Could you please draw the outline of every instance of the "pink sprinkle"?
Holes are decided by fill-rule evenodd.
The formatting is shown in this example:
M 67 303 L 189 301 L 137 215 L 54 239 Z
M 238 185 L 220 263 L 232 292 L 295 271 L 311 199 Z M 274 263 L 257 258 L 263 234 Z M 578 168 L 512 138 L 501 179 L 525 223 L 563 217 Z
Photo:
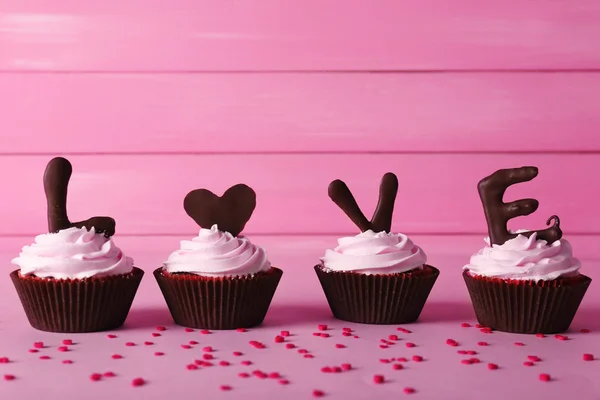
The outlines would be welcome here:
M 339 349 L 345 348 L 347 347 L 343 344 L 335 344 L 335 347 Z
M 405 346 L 408 348 L 412 348 L 416 346 L 415 344 L 411 342 L 407 342 L 406 344 L 405 342 Z
M 322 397 L 326 394 L 323 391 L 319 390 L 313 390 L 312 394 L 314 398 L 315 397 Z
M 238 372 L 238 376 L 242 378 L 248 378 L 251 376 L 247 373 L 243 372 L 239 373 Z
M 31 353 L 36 353 L 39 351 L 36 349 L 29 349 L 28 351 Z
M 564 335 L 555 335 L 555 338 L 562 341 L 569 340 L 569 337 Z
M 221 385 L 220 388 L 221 391 L 228 391 L 232 390 L 232 387 L 228 385 Z
M 331 367 L 327 366 L 321 368 L 321 372 L 326 373 L 331 373 L 332 371 Z
M 539 333 L 535 335 L 537 338 L 543 338 L 547 337 L 543 334 Z
M 296 347 L 293 343 L 287 343 L 285 347 L 288 349 L 292 349 Z
M 151 346 L 149 345 L 154 345 L 154 343 L 150 341 L 146 341 L 145 340 L 144 345 Z
M 347 371 L 352 369 L 352 365 L 349 363 L 345 363 L 341 364 L 341 366 L 342 370 Z
M 211 346 L 207 346 L 202 349 L 205 352 L 212 352 L 214 351 L 212 347 Z
M 529 355 L 528 354 L 527 359 L 534 362 L 538 362 L 543 361 L 540 358 L 534 355 Z
M 247 332 L 246 328 L 237 328 L 236 331 L 238 332 L 240 332 L 244 333 L 242 332 Z
M 281 336 L 286 337 L 290 336 L 290 332 L 288 331 L 284 331 L 286 330 L 280 332 L 280 334 Z
M 4 378 L 5 381 L 10 381 L 15 380 L 15 376 L 10 374 L 4 374 L 3 378 Z
M 46 355 L 42 355 L 44 356 L 40 356 L 39 359 L 42 360 L 47 360 L 51 359 L 51 357 Z
M 137 387 L 145 385 L 146 382 L 145 381 L 143 378 L 136 378 L 132 380 L 132 386 Z
M 189 370 L 197 370 L 197 368 L 198 368 L 196 364 L 189 364 L 185 367 Z
M 71 360 L 65 359 L 67 360 L 63 360 L 62 363 L 65 364 L 73 364 L 73 361 Z
M 34 344 L 34 348 L 35 348 L 39 349 L 44 348 L 44 343 L 42 342 L 35 342 Z
M 396 370 L 400 370 L 404 368 L 402 364 L 393 364 L 393 369 Z
M 304 349 L 298 349 L 298 353 L 301 354 L 307 354 L 308 352 L 308 350 Z
M 228 361 L 222 360 L 224 361 L 220 361 L 219 364 L 221 366 L 230 366 L 230 363 Z
M 461 327 L 466 328 L 470 327 L 472 326 L 468 323 L 463 323 L 462 322 Z
M 252 365 L 252 362 L 248 360 L 244 360 L 246 361 L 242 361 L 241 364 L 247 366 Z
M 72 345 L 73 345 L 73 341 L 70 339 L 64 339 L 62 342 L 62 344 L 67 346 Z
M 285 379 L 282 379 L 277 382 L 281 385 L 288 385 L 289 383 L 289 381 Z
M 199 332 L 202 334 L 210 334 L 212 333 L 208 330 L 204 329 Z
M 212 360 L 214 358 L 212 354 L 206 353 L 204 354 L 203 355 L 203 359 L 208 360 Z
M 135 343 L 133 342 L 126 342 L 125 345 L 131 347 L 131 346 L 135 346 Z
M 167 328 L 163 326 L 157 326 L 156 329 L 158 331 L 165 331 Z
M 113 334 L 108 334 L 107 337 L 108 339 L 112 339 L 117 338 L 117 335 Z
M 385 379 L 383 375 L 374 375 L 373 378 L 373 382 L 376 384 L 380 384 L 384 383 Z
M 122 355 L 118 354 L 113 354 L 112 357 L 114 359 L 122 359 L 123 357 Z
M 277 372 L 272 372 L 268 374 L 268 377 L 271 379 L 279 379 L 281 377 L 279 373 Z
M 165 354 L 162 352 L 155 352 L 154 355 L 157 356 L 162 356 Z
M 189 333 L 190 332 L 194 332 L 194 329 L 192 328 L 185 328 L 184 331 Z
M 328 326 L 324 324 L 319 324 L 318 326 L 318 330 L 319 330 L 323 331 L 328 329 Z
M 389 340 L 394 341 L 400 340 L 399 339 L 397 335 L 389 335 L 388 338 Z
M 160 337 L 161 335 L 160 333 L 154 332 L 152 334 L 153 337 Z
M 593 354 L 585 353 L 587 354 L 583 354 L 583 360 L 586 361 L 593 361 L 594 359 L 594 358 Z
M 68 352 L 69 350 L 70 349 L 66 346 L 60 346 L 59 348 L 58 346 L 58 351 L 61 352 Z
M 458 350 L 457 353 L 461 355 L 465 355 L 469 353 L 465 350 Z
M 532 362 L 530 361 L 526 361 L 522 364 L 524 364 L 524 366 L 530 367 L 536 365 Z
M 110 377 L 115 377 L 116 375 L 116 374 L 110 371 L 108 371 L 103 374 L 104 377 L 112 378 Z
M 189 345 L 183 344 L 182 343 L 181 348 L 186 349 L 191 349 L 191 346 Z
M 547 374 L 543 373 L 539 375 L 539 380 L 542 381 L 547 382 L 551 380 L 551 378 L 549 374 Z
M 311 359 L 315 357 L 311 354 L 304 354 L 303 357 L 305 358 L 309 358 Z
M 423 361 L 423 357 L 418 355 L 414 355 L 412 358 L 412 360 L 416 362 L 420 362 Z
M 234 351 L 233 354 L 233 356 L 243 356 L 243 353 L 238 351 Z
M 488 346 L 488 343 L 486 342 L 481 341 L 477 343 L 479 346 Z
M 199 343 L 197 342 L 198 341 L 193 340 L 189 341 L 189 344 L 192 345 L 196 345 Z
M 1 357 L 0 360 L 0 364 L 4 364 L 9 363 L 9 358 L 7 357 Z
M 285 341 L 285 338 L 281 336 L 277 335 L 274 340 L 276 344 L 277 343 L 281 343 Z
M 465 359 L 461 360 L 461 363 L 465 365 L 471 365 L 472 363 L 473 362 L 469 359 Z
M 488 365 L 488 369 L 491 370 L 496 370 L 498 369 L 498 365 L 493 363 L 489 363 Z
M 514 344 L 515 346 L 519 346 L 520 347 L 525 346 L 525 344 L 521 342 L 515 342 Z
M 579 331 L 582 333 L 588 333 L 591 331 L 588 329 L 584 328 Z
M 102 374 L 96 373 L 94 373 L 90 375 L 90 380 L 95 381 L 100 381 L 102 378 Z

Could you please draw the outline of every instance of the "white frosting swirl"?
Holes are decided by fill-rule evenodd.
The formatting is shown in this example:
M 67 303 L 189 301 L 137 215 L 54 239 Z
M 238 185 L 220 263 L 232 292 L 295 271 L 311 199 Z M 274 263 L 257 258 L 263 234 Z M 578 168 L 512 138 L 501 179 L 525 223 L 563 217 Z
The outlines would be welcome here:
M 22 275 L 34 275 L 41 278 L 70 279 L 78 279 L 126 274 L 130 273 L 133 269 L 133 260 L 129 257 L 125 257 L 122 252 L 111 239 L 106 237 L 102 234 L 96 234 L 93 227 L 88 231 L 85 227 L 81 228 L 72 227 L 55 233 L 39 234 L 32 245 L 23 247 L 18 257 L 11 262 L 19 266 Z
M 384 231 L 376 233 L 369 230 L 352 237 L 346 237 L 338 239 L 338 246 L 332 250 L 326 250 L 325 256 L 321 260 L 325 268 L 334 271 L 352 271 L 369 275 L 374 274 L 389 274 L 400 273 L 422 268 L 428 259 L 422 249 L 414 244 L 406 235 L 389 233 Z
M 476 275 L 506 279 L 521 280 L 552 280 L 562 276 L 574 276 L 581 267 L 579 260 L 573 257 L 571 244 L 566 240 L 560 239 L 549 245 L 545 240 L 537 240 L 537 234 L 533 233 L 529 238 L 523 235 L 519 235 L 501 245 L 494 244 L 490 246 L 489 238 L 485 238 L 488 245 L 472 256 L 469 264 L 462 268 Z
M 242 236 L 234 237 L 228 232 L 219 231 L 217 225 L 213 225 L 210 229 L 201 229 L 197 237 L 190 240 L 181 240 L 180 249 L 173 252 L 164 263 L 165 271 L 172 273 L 188 273 L 210 277 L 250 275 L 271 269 L 271 264 L 268 260 L 266 251 L 262 248 L 251 243 L 247 238 Z

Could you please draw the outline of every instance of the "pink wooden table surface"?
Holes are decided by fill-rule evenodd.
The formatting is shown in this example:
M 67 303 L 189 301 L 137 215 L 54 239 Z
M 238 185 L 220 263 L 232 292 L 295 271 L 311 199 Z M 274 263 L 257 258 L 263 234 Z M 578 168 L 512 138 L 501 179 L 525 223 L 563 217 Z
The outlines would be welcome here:
M 0 357 L 7 357 L 12 361 L 0 365 L 0 376 L 13 373 L 15 381 L 0 381 L 0 398 L 13 400 L 38 398 L 42 391 L 46 400 L 76 398 L 84 393 L 87 399 L 125 398 L 156 399 L 172 398 L 183 399 L 256 399 L 265 398 L 310 399 L 314 389 L 322 390 L 328 399 L 410 398 L 421 399 L 485 399 L 528 398 L 561 399 L 574 395 L 579 400 L 600 399 L 600 360 L 583 361 L 583 353 L 591 353 L 600 358 L 600 293 L 593 282 L 565 342 L 550 336 L 544 338 L 500 333 L 484 334 L 474 327 L 464 328 L 461 323 L 476 323 L 460 273 L 460 267 L 481 242 L 479 237 L 442 237 L 418 236 L 414 239 L 428 250 L 431 263 L 439 267 L 442 272 L 418 323 L 403 326 L 413 332 L 408 334 L 397 331 L 397 326 L 371 326 L 346 323 L 332 318 L 311 267 L 335 237 L 257 237 L 255 241 L 270 249 L 271 258 L 285 273 L 264 325 L 245 332 L 216 332 L 206 335 L 173 325 L 159 290 L 150 272 L 178 242 L 175 238 L 117 238 L 117 243 L 129 252 L 147 272 L 124 328 L 113 332 L 118 338 L 108 339 L 106 333 L 70 335 L 38 332 L 29 327 L 8 277 L 9 262 L 26 238 L 3 239 L 0 255 L 5 274 L 0 283 L 3 300 L 0 304 Z M 585 273 L 600 280 L 600 260 L 594 256 L 595 242 L 575 238 L 573 243 L 583 258 Z M 215 366 L 189 371 L 185 366 L 201 358 L 206 345 L 214 348 Z M 238 372 L 279 372 L 290 384 L 281 386 L 277 379 L 239 378 Z M 351 362 L 352 371 L 328 374 L 320 371 L 323 366 L 337 366 Z M 407 357 L 403 370 L 393 370 L 393 363 L 382 363 L 379 359 Z M 112 371 L 117 376 L 96 382 L 90 380 L 90 374 Z M 397 334 L 400 339 L 386 349 L 379 348 L 380 339 Z M 330 338 L 314 337 L 318 324 L 328 324 Z M 63 339 L 72 339 L 75 343 L 69 352 L 58 352 Z M 285 343 L 275 343 L 274 338 L 283 329 L 291 332 Z M 37 353 L 28 353 L 35 341 L 43 341 L 46 347 Z M 531 368 L 523 365 L 529 355 L 543 359 Z M 137 377 L 143 377 L 148 383 L 142 387 L 131 387 L 131 380 Z M 342 327 L 350 327 L 359 338 L 341 336 Z M 263 341 L 267 349 L 258 350 L 249 345 L 250 340 Z M 463 365 L 460 360 L 474 357 L 481 359 L 479 364 Z M 456 353 L 460 349 L 477 351 L 477 355 L 465 357 Z M 378 385 L 373 383 L 374 374 L 384 375 L 386 383 Z M 168 328 L 158 337 L 151 336 L 161 324 Z M 551 382 L 541 382 L 538 378 L 541 373 L 551 374 Z M 307 349 L 315 358 L 304 358 L 297 349 Z M 450 338 L 460 342 L 458 347 L 448 346 L 445 341 Z M 193 340 L 199 343 L 186 350 L 180 346 Z M 405 395 L 404 387 L 415 388 L 415 394 Z M 500 369 L 489 371 L 487 363 L 496 363 Z M 231 385 L 231 391 L 220 391 L 220 385 Z M 423 356 L 423 362 L 412 361 L 414 355 Z M 73 360 L 73 365 L 61 364 L 64 359 Z M 286 343 L 293 343 L 297 348 L 285 349 Z M 487 347 L 477 346 L 480 340 L 489 343 Z M 241 365 L 244 360 L 253 361 L 251 366 Z M 123 359 L 112 359 L 113 354 L 123 355 Z M 414 348 L 405 347 L 407 342 L 417 344 Z M 582 328 L 590 329 L 591 333 L 579 333 Z M 50 360 L 40 360 L 41 355 L 51 356 Z M 234 351 L 241 351 L 244 356 L 233 356 Z M 218 365 L 222 361 L 230 362 L 229 366 Z M 136 346 L 125 346 L 131 340 Z

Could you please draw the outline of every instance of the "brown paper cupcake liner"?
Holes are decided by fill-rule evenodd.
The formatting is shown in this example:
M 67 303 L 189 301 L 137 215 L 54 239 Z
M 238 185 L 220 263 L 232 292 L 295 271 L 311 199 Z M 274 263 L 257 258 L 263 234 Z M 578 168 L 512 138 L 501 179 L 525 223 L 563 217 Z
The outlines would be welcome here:
M 368 275 L 350 272 L 335 272 L 326 270 L 320 265 L 316 265 L 315 270 L 323 289 L 333 315 L 338 319 L 351 322 L 370 324 L 402 324 L 417 321 L 429 295 L 439 274 L 439 270 L 426 264 L 423 269 L 404 273 L 388 275 Z
M 115 329 L 123 325 L 128 314 L 132 303 L 144 273 L 141 269 L 135 267 L 131 274 L 98 278 L 72 279 L 50 279 L 27 276 L 22 276 L 18 270 L 13 271 L 10 276 L 20 299 L 29 322 L 33 328 L 43 331 L 66 333 L 80 333 L 102 331 Z
M 570 278 L 561 278 L 550 281 L 529 281 L 507 280 L 475 276 L 466 271 L 463 274 L 478 321 L 482 325 L 500 331 L 527 334 L 550 334 L 563 332 L 568 329 L 591 282 L 589 277 L 582 275 Z
M 182 326 L 199 329 L 222 330 L 253 327 L 262 324 L 283 273 L 280 269 L 273 267 L 268 271 L 249 276 L 216 278 L 199 276 L 185 273 L 179 274 L 166 273 L 162 267 L 155 270 L 154 274 L 175 323 Z

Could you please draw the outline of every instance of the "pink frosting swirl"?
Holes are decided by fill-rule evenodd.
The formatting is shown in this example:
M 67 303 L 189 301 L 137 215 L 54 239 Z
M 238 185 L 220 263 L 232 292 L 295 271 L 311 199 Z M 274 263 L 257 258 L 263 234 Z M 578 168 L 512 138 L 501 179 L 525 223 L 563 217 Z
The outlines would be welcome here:
M 250 275 L 269 270 L 271 266 L 264 249 L 251 243 L 248 239 L 242 236 L 234 237 L 228 232 L 219 231 L 217 225 L 213 225 L 210 229 L 201 229 L 197 237 L 190 240 L 181 240 L 180 249 L 173 252 L 164 263 L 165 271 L 172 273 L 189 273 L 209 277 Z
M 116 246 L 112 240 L 101 234 L 96 234 L 93 226 L 89 231 L 85 228 L 77 228 L 73 227 L 54 233 L 38 235 L 33 244 L 24 247 L 18 258 L 12 259 L 12 263 L 19 266 L 22 275 L 34 275 L 41 278 L 70 279 L 78 279 L 126 274 L 130 273 L 133 269 L 133 259 L 124 256 L 122 251 Z
M 422 249 L 414 244 L 406 235 L 383 232 L 375 233 L 371 229 L 352 237 L 346 237 L 338 239 L 338 246 L 332 250 L 326 250 L 325 256 L 321 260 L 325 268 L 334 271 L 351 271 L 366 274 L 391 274 L 405 272 L 423 267 L 427 259 Z
M 562 276 L 571 276 L 577 274 L 582 264 L 572 254 L 572 248 L 568 240 L 560 239 L 549 245 L 545 240 L 537 240 L 535 232 L 528 238 L 522 234 L 500 245 L 489 245 L 489 238 L 485 238 L 488 245 L 472 256 L 469 264 L 462 268 L 476 275 L 506 279 L 523 280 L 552 280 Z

